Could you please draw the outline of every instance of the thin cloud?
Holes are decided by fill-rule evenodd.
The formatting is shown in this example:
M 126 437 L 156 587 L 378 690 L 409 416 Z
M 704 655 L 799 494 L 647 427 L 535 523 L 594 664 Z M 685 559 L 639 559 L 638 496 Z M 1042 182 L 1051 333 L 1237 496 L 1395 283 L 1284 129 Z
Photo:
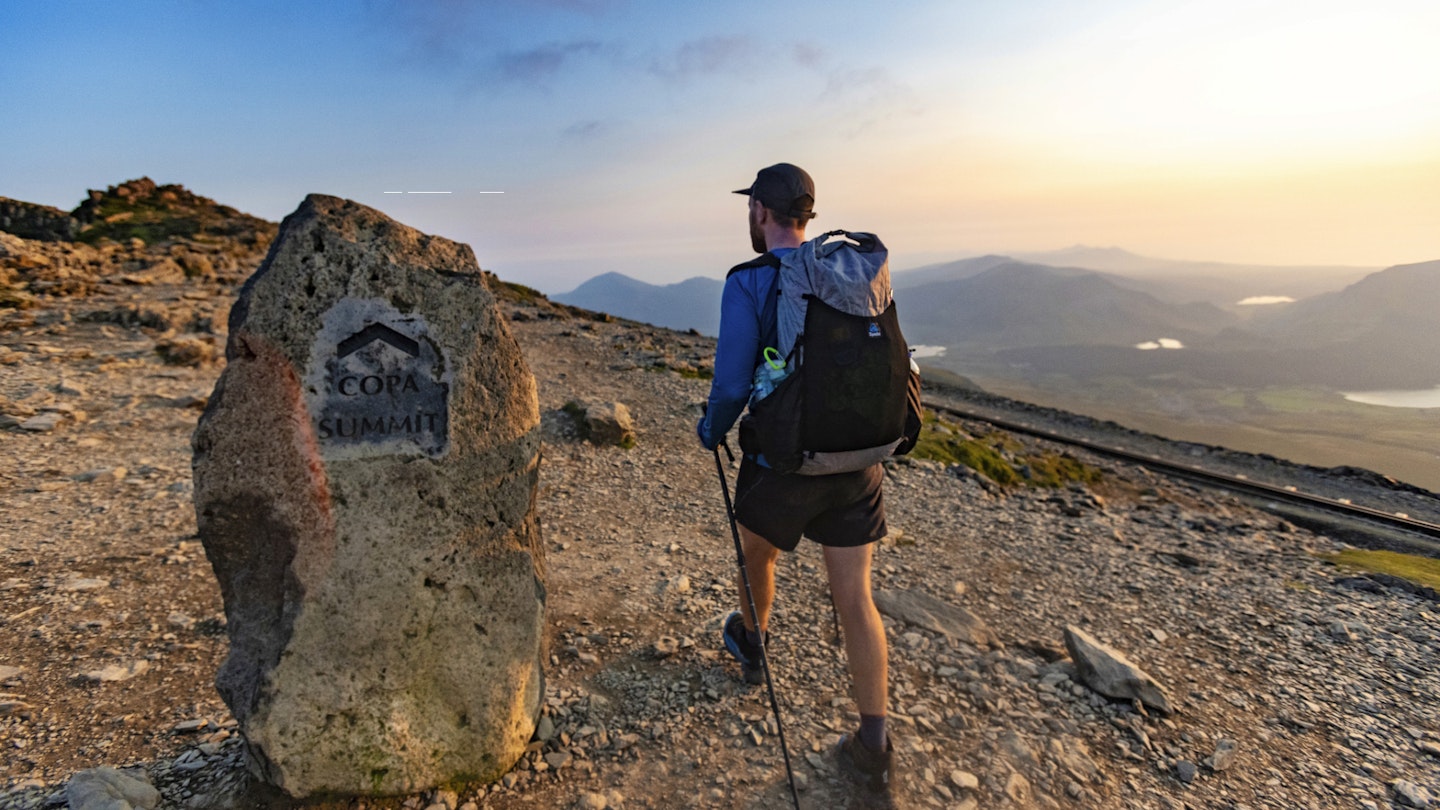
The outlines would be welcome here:
M 688 79 L 692 77 L 735 72 L 746 65 L 746 55 L 754 52 L 753 42 L 748 38 L 741 36 L 717 36 L 698 39 L 684 43 L 663 58 L 652 63 L 649 69 L 652 74 L 669 79 Z
M 574 123 L 563 130 L 562 135 L 567 138 L 577 140 L 591 140 L 604 134 L 609 127 L 601 120 L 587 120 Z
M 792 51 L 795 62 L 800 66 L 813 69 L 820 69 L 828 60 L 828 52 L 819 46 L 808 43 L 795 43 Z
M 437 69 L 467 74 L 494 71 L 496 60 L 500 64 L 499 76 L 527 80 L 544 71 L 547 63 L 564 63 L 566 55 L 563 46 L 543 46 L 504 53 L 505 45 L 517 45 L 515 36 L 523 37 L 533 29 L 520 23 L 530 11 L 548 12 L 552 17 L 582 16 L 595 21 L 621 6 L 617 0 L 374 0 L 367 7 L 373 28 L 381 36 L 395 42 L 404 61 Z M 491 58 L 498 52 L 502 54 L 498 60 Z
M 530 83 L 539 83 L 556 75 L 569 64 L 573 64 L 576 60 L 595 55 L 602 51 L 602 43 L 589 40 L 548 44 L 527 50 L 502 54 L 497 61 L 499 75 L 505 79 Z

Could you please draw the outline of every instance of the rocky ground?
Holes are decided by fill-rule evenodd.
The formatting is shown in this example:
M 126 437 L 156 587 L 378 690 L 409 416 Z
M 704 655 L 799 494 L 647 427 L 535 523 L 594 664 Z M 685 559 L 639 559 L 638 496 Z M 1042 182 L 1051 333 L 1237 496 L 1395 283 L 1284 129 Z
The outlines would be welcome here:
M 1372 808 L 1435 806 L 1440 779 L 1440 604 L 1345 576 L 1313 555 L 1341 545 L 1227 496 L 1079 453 L 1100 482 L 1052 489 L 998 488 L 963 470 L 904 459 L 886 469 L 892 536 L 876 550 L 876 591 L 921 594 L 968 610 L 987 624 L 996 642 L 984 645 L 888 616 L 895 734 L 913 807 Z M 227 648 L 219 593 L 195 534 L 189 482 L 189 434 L 220 368 L 214 358 L 234 283 L 201 275 L 145 279 L 142 268 L 96 273 L 93 265 L 75 290 L 29 288 L 29 309 L 0 310 L 0 439 L 8 462 L 0 472 L 0 807 L 63 807 L 71 774 L 100 765 L 128 768 L 160 789 L 162 807 L 282 807 L 245 777 L 238 736 L 210 681 Z M 764 690 L 744 687 L 718 643 L 720 622 L 734 606 L 732 547 L 712 457 L 692 439 L 712 340 L 583 316 L 509 290 L 503 305 L 539 381 L 545 439 L 539 505 L 549 566 L 550 669 L 541 740 L 499 784 L 386 799 L 319 802 L 324 807 L 786 807 L 784 766 Z M 856 722 L 815 546 L 807 544 L 781 563 L 772 647 L 785 731 L 805 808 L 848 807 L 854 792 L 837 780 L 828 747 Z M 1063 646 L 1063 628 L 1074 625 L 1123 652 L 1168 689 L 1173 715 L 1102 697 L 1083 685 Z M 636 419 L 637 447 L 599 447 L 580 439 L 566 403 L 623 401 Z M 1358 501 L 1386 488 L 1360 475 L 1326 479 Z M 61 249 L 10 239 L 6 255 L 58 256 Z M 1014 439 L 1011 452 L 1019 457 L 1057 452 L 1040 441 Z M 983 436 L 983 425 L 962 423 L 952 430 Z M 104 248 L 128 256 L 147 247 Z

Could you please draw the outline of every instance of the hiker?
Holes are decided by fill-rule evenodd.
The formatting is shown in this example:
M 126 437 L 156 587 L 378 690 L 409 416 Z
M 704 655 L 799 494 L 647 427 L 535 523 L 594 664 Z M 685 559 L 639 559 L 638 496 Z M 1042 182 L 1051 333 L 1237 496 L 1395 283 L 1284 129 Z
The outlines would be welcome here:
M 861 726 L 843 737 L 837 753 L 842 769 L 888 795 L 895 756 L 885 724 L 888 698 L 887 643 L 883 624 L 871 596 L 871 553 L 875 542 L 887 534 L 881 488 L 884 473 L 878 461 L 856 471 L 824 475 L 783 474 L 774 470 L 764 456 L 747 450 L 736 479 L 734 510 L 756 615 L 752 616 L 741 585 L 740 609 L 727 617 L 722 634 L 724 644 L 740 665 L 746 683 L 763 683 L 762 658 L 774 592 L 774 570 L 780 551 L 794 551 L 802 534 L 821 545 L 829 583 L 840 622 Z M 720 331 L 713 380 L 704 418 L 697 425 L 698 438 L 707 449 L 715 450 L 744 410 L 767 367 L 776 368 L 778 284 L 782 259 L 805 244 L 805 227 L 814 214 L 815 189 L 811 176 L 795 165 L 782 163 L 760 170 L 751 186 L 733 193 L 747 195 L 751 247 L 762 256 L 731 269 L 722 292 Z

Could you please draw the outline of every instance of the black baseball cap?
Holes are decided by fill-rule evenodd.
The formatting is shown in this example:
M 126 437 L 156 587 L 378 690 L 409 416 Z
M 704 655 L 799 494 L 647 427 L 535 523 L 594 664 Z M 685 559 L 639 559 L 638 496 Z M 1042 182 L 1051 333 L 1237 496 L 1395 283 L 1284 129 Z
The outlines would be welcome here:
M 732 192 L 753 197 L 770 210 L 804 221 L 814 218 L 815 187 L 812 178 L 800 167 L 787 163 L 779 163 L 760 170 L 755 180 L 750 187 Z

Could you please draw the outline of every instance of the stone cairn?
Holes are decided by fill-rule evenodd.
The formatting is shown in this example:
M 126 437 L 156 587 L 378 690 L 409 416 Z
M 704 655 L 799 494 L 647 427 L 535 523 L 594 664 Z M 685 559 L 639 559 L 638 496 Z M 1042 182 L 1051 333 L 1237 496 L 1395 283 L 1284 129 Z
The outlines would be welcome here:
M 194 435 L 194 493 L 200 536 L 221 588 L 232 648 L 215 681 L 245 737 L 252 771 L 292 796 L 397 794 L 457 781 L 492 781 L 512 768 L 532 734 L 543 696 L 544 565 L 535 508 L 540 435 L 536 386 L 467 246 L 420 233 L 352 201 L 312 194 L 284 222 L 265 262 L 245 284 L 231 313 L 226 366 Z

